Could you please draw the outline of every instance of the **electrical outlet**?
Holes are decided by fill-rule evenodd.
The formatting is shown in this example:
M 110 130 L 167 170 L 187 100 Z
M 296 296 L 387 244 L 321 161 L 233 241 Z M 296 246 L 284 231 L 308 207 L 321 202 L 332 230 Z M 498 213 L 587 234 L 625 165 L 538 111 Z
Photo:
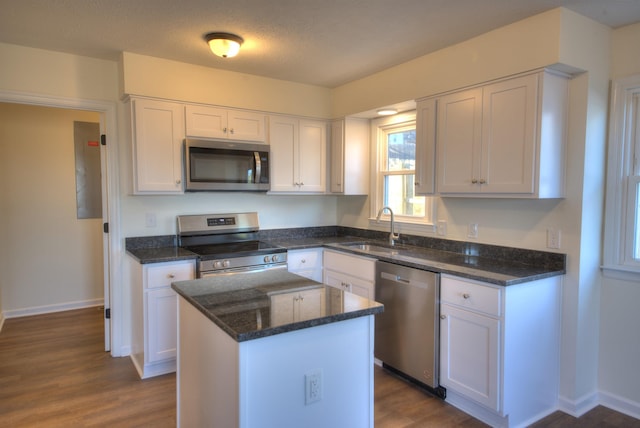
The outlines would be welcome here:
M 156 214 L 154 213 L 146 213 L 145 216 L 145 223 L 146 227 L 153 228 L 157 226 L 157 221 Z
M 471 238 L 478 238 L 478 224 L 476 223 L 470 223 L 468 226 L 468 237 Z
M 561 232 L 560 230 L 553 227 L 549 227 L 548 229 L 547 227 L 547 248 L 552 249 L 560 249 L 561 245 Z
M 322 400 L 322 370 L 319 369 L 312 372 L 305 374 L 305 403 L 306 405 Z
M 440 236 L 445 236 L 447 232 L 447 222 L 444 220 L 439 220 L 437 223 L 437 234 Z

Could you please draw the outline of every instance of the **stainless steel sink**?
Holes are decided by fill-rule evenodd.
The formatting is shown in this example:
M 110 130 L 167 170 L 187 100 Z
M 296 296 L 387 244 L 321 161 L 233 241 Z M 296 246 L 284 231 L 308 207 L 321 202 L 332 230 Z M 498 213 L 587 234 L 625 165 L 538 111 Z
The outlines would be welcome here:
M 395 255 L 399 254 L 399 250 L 395 249 L 391 247 L 387 247 L 379 245 L 366 243 L 355 243 L 351 244 L 347 244 L 343 246 L 352 249 L 359 250 L 375 254 L 390 255 Z

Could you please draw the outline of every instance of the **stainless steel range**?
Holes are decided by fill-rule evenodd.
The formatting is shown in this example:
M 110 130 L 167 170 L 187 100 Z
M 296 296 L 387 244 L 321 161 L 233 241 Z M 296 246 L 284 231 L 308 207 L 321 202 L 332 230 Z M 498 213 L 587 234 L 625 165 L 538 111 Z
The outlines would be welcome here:
M 178 245 L 198 255 L 197 272 L 198 278 L 203 278 L 208 276 L 253 271 L 262 271 L 270 269 L 282 269 L 287 267 L 287 250 L 258 240 L 258 234 L 259 228 L 258 215 L 255 211 L 246 213 L 190 215 L 177 216 Z

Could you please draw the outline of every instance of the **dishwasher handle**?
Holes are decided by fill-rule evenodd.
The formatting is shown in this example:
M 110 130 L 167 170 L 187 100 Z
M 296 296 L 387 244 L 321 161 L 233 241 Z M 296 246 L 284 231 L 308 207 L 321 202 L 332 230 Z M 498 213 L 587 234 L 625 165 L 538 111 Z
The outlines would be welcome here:
M 414 279 L 409 279 L 405 278 L 398 274 L 394 274 L 386 272 L 380 272 L 381 278 L 390 281 L 407 285 L 415 286 L 421 288 L 430 288 L 428 282 L 418 281 Z

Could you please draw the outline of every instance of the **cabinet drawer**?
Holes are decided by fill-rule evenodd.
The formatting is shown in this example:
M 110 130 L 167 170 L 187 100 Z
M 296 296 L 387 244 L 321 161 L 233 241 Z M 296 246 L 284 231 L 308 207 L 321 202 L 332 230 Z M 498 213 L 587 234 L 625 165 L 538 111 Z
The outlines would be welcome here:
M 324 251 L 324 268 L 339 272 L 340 272 L 374 282 L 375 277 L 375 260 L 369 258 L 352 255 L 345 253 L 330 251 Z
M 448 303 L 486 314 L 499 317 L 502 316 L 501 307 L 501 289 L 468 280 L 443 275 L 441 278 L 441 302 Z
M 166 287 L 170 286 L 172 282 L 184 280 L 190 280 L 194 278 L 195 262 L 191 261 L 183 262 L 161 263 L 149 265 L 145 267 L 145 288 L 151 288 Z
M 296 250 L 287 252 L 288 268 L 291 271 L 317 269 L 322 267 L 322 255 L 323 251 L 322 248 L 316 248 L 312 249 Z

